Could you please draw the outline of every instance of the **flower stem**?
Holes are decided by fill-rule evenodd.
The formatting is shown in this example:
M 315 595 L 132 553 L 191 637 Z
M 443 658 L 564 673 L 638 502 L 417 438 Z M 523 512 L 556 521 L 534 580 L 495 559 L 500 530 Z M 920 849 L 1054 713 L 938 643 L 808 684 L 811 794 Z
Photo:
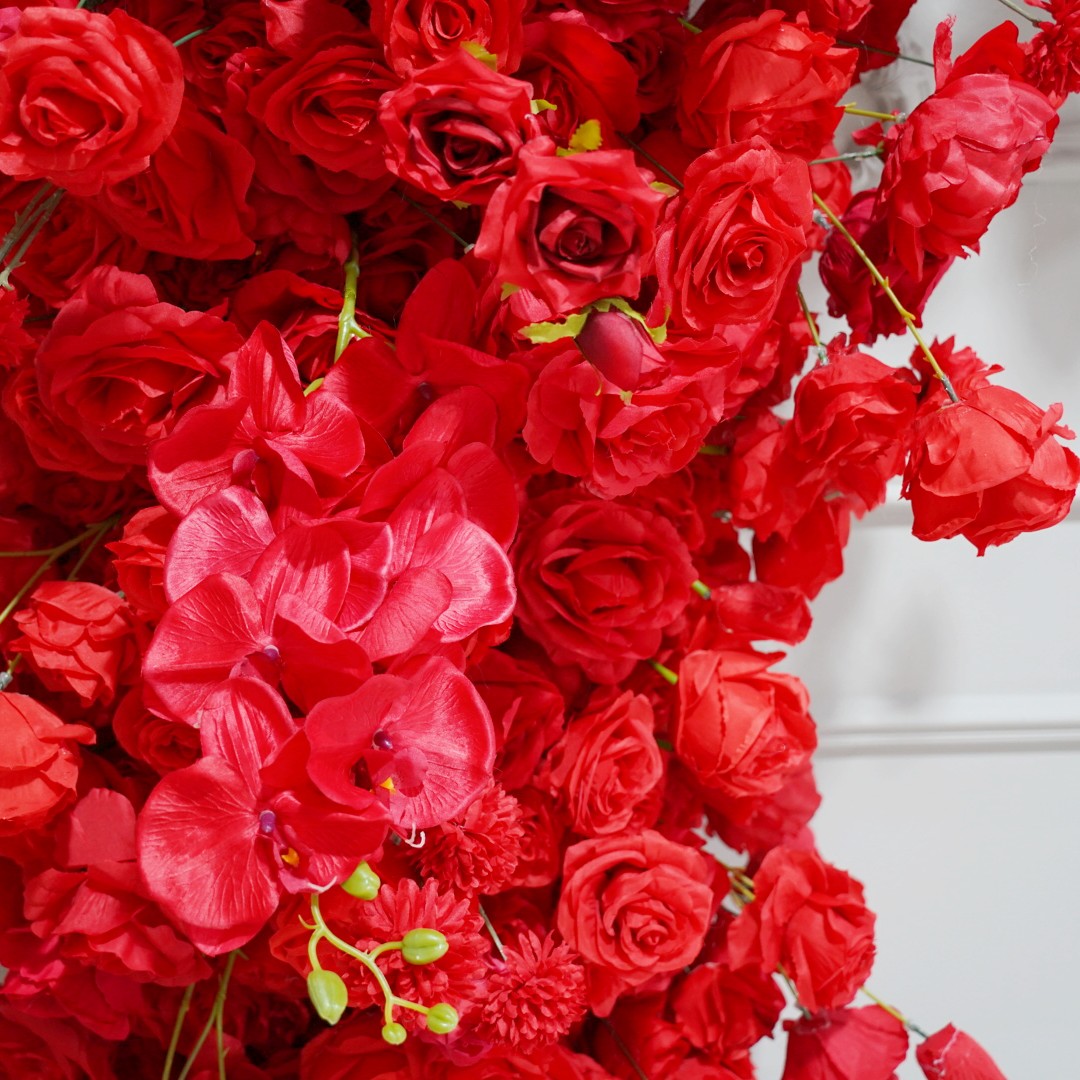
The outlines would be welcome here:
M 171 1080 L 171 1075 L 184 1020 L 189 1010 L 196 984 L 192 983 L 186 987 L 180 1003 L 167 1052 L 162 1074 L 162 1080 Z
M 506 961 L 506 956 L 503 944 L 488 915 L 482 904 L 478 904 L 479 913 L 499 955 L 502 960 Z
M 678 681 L 678 674 L 669 668 L 655 660 L 650 660 L 650 664 L 657 673 L 666 681 L 671 685 L 677 685 Z
M 33 223 L 22 242 L 11 257 L 8 264 L 0 274 L 0 288 L 9 289 L 13 287 L 10 283 L 10 275 L 20 264 L 24 255 L 34 240 L 48 221 L 66 193 L 63 189 L 57 189 L 44 200 L 34 217 Z
M 183 36 L 172 43 L 174 48 L 178 48 L 184 44 L 208 32 L 212 28 L 206 27 L 193 31 L 188 34 Z
M 820 363 L 827 363 L 828 357 L 820 336 L 819 328 L 806 300 L 800 284 L 797 288 L 798 301 L 809 330 L 815 348 L 817 352 Z
M 371 336 L 357 324 L 355 319 L 359 265 L 358 248 L 354 242 L 348 259 L 344 265 L 345 281 L 343 288 L 343 302 L 338 321 L 338 331 L 335 345 L 334 362 L 338 360 L 349 344 L 355 337 L 366 337 Z M 305 392 L 305 396 L 312 388 L 317 388 L 314 383 Z M 320 385 L 322 380 L 316 380 Z
M 860 151 L 854 151 L 830 157 L 812 160 L 808 163 L 811 165 L 820 165 L 879 157 L 881 157 L 883 152 L 882 149 L 876 147 Z
M 930 67 L 934 66 L 932 61 L 882 49 L 859 42 L 853 42 L 837 39 L 836 44 L 842 47 L 852 48 L 887 56 Z
M 475 245 L 469 243 L 450 227 L 421 204 L 403 192 L 401 198 L 462 245 L 466 253 Z
M 903 119 L 903 114 L 895 113 L 888 113 L 872 110 L 867 110 L 850 104 L 846 104 L 841 106 L 845 113 L 849 115 L 880 120 L 884 122 L 897 122 Z
M 952 402 L 957 403 L 959 399 L 948 377 L 943 371 L 915 325 L 914 316 L 907 310 L 896 296 L 890 285 L 860 245 L 824 201 L 815 193 L 813 198 L 816 205 L 846 240 L 866 267 L 875 281 L 883 290 L 886 296 L 900 315 L 917 343 L 935 376 L 941 381 L 947 394 Z
M 223 1011 L 232 970 L 238 954 L 234 952 L 229 954 L 209 1016 L 194 1045 L 177 1080 L 186 1080 L 194 1066 L 196 1060 L 212 1029 L 216 1028 L 220 1031 L 220 1017 Z
M 1040 25 L 1041 21 L 1022 8 L 1011 0 L 999 0 L 999 3 L 1036 26 Z
M 890 1015 L 896 1019 L 907 1028 L 924 1039 L 928 1039 L 928 1035 L 915 1024 L 904 1016 L 899 1010 L 885 1002 L 870 991 L 867 987 L 863 986 L 859 991 Z
M 668 178 L 680 190 L 684 188 L 684 184 L 655 158 L 627 136 L 623 135 L 622 138 L 632 149 L 643 157 L 651 164 Z
M 648 1075 L 634 1057 L 631 1051 L 608 1018 L 603 1018 L 602 1023 L 606 1027 L 616 1046 L 629 1064 L 639 1080 L 650 1080 Z

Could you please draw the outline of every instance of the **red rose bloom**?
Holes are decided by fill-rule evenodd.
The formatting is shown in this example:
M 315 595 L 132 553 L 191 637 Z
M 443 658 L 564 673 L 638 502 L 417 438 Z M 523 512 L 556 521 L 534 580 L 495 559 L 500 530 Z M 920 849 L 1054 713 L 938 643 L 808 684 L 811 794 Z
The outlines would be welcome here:
M 529 84 L 493 72 L 484 64 L 464 52 L 417 73 L 405 86 L 383 97 L 378 116 L 386 138 L 387 165 L 392 172 L 440 200 L 486 204 L 494 189 L 514 170 L 517 154 L 533 127 Z
M 725 146 L 759 135 L 778 148 L 811 160 L 830 141 L 843 112 L 836 105 L 851 83 L 857 57 L 855 50 L 837 47 L 831 36 L 810 30 L 804 25 L 784 21 L 783 11 L 766 11 L 755 19 L 727 20 L 696 35 L 686 50 L 684 76 L 678 99 L 678 120 L 685 142 L 705 148 Z
M 686 607 L 696 575 L 684 542 L 673 526 L 663 517 L 645 507 L 557 492 L 534 501 L 522 524 L 513 553 L 518 587 L 517 617 L 523 630 L 547 649 L 554 663 L 578 663 L 595 682 L 617 683 L 629 674 L 637 661 L 655 656 L 664 632 Z
M 656 271 L 661 284 L 657 305 L 672 309 L 672 321 L 676 326 L 709 333 L 718 324 L 764 322 L 775 310 L 790 272 L 807 250 L 812 207 L 809 173 L 804 161 L 775 152 L 762 138 L 754 139 L 702 155 L 687 169 L 683 193 L 669 207 L 657 240 Z
M 56 714 L 25 695 L 5 691 L 0 696 L 0 838 L 41 827 L 66 804 L 74 799 L 80 764 L 80 756 L 73 743 L 93 743 L 93 729 L 80 724 L 65 724 Z
M 919 1044 L 916 1049 L 916 1059 L 928 1080 L 1006 1080 L 1005 1076 L 982 1047 L 966 1033 L 959 1031 L 950 1024 Z
M 125 525 L 122 538 L 105 546 L 115 555 L 113 562 L 119 587 L 130 605 L 140 617 L 152 621 L 159 619 L 168 606 L 163 583 L 166 548 L 176 528 L 177 520 L 168 510 L 156 505 L 138 511 L 129 518 Z
M 61 424 L 69 425 L 111 463 L 144 464 L 148 445 L 170 432 L 180 411 L 211 401 L 225 380 L 233 354 L 243 341 L 237 331 L 219 318 L 198 311 L 188 312 L 160 301 L 149 279 L 103 266 L 89 275 L 78 292 L 62 307 L 36 357 L 36 368 L 43 401 Z
M 732 967 L 755 966 L 771 971 L 782 964 L 792 981 L 802 1005 L 813 1012 L 823 1008 L 837 1008 L 850 1002 L 869 974 L 874 956 L 873 930 L 875 918 L 865 905 L 862 886 L 847 874 L 827 864 L 817 854 L 780 847 L 767 853 L 754 877 L 755 900 L 746 906 L 729 928 L 727 940 Z
M 105 184 L 121 180 L 143 170 L 177 121 L 183 94 L 183 75 L 177 51 L 162 34 L 119 10 L 106 15 L 83 10 L 32 7 L 23 12 L 15 33 L 0 43 L 0 171 L 19 180 L 46 179 L 78 195 L 95 195 Z
M 1064 518 L 1071 507 L 1080 477 L 1080 459 L 1052 437 L 1073 438 L 1073 432 L 1058 423 L 1063 412 L 1060 404 L 1043 411 L 1018 393 L 1002 387 L 984 384 L 959 401 L 923 415 L 915 425 L 915 444 L 904 475 L 904 496 L 911 500 L 914 516 L 913 535 L 925 541 L 962 535 L 976 546 L 981 556 L 988 546 L 1004 544 L 1022 533 L 1048 528 Z
M 536 140 L 521 151 L 515 176 L 495 192 L 486 210 L 474 254 L 494 264 L 499 284 L 512 284 L 536 293 L 555 313 L 571 312 L 605 296 L 637 297 L 645 258 L 650 254 L 663 195 L 653 190 L 635 163 L 632 151 L 596 151 L 559 157 L 551 140 Z
M 565 856 L 563 883 L 557 915 L 558 931 L 586 962 L 588 1001 L 593 1012 L 602 1017 L 609 1015 L 619 995 L 660 975 L 673 972 L 691 963 L 701 948 L 712 913 L 711 869 L 703 856 L 693 849 L 670 841 L 654 831 L 624 835 L 584 841 L 569 848 Z
M 660 787 L 664 776 L 663 760 L 655 738 L 653 709 L 647 697 L 627 691 L 617 696 L 600 691 L 591 698 L 583 714 L 577 717 L 551 753 L 551 782 L 559 788 L 574 832 L 587 836 L 605 836 L 639 829 L 654 822 L 659 806 Z
M 787 1055 L 782 1080 L 893 1080 L 895 1070 L 906 1058 L 908 1047 L 908 1035 L 902 1023 L 877 1005 L 859 1009 L 831 1010 L 785 1023 L 788 1032 Z
M 119 684 L 137 671 L 139 648 L 133 615 L 129 606 L 120 596 L 99 585 L 83 582 L 52 581 L 41 584 L 34 591 L 26 608 L 14 616 L 23 636 L 11 642 L 11 651 L 24 653 L 31 667 L 50 690 L 75 692 L 85 707 L 97 702 L 109 704 L 113 699 Z
M 798 678 L 767 670 L 781 654 L 762 655 L 748 650 L 694 651 L 685 656 L 679 666 L 679 705 L 674 732 L 676 754 L 690 767 L 705 788 L 730 798 L 760 797 L 778 791 L 788 779 L 806 763 L 817 743 L 815 725 L 808 712 L 808 694 Z

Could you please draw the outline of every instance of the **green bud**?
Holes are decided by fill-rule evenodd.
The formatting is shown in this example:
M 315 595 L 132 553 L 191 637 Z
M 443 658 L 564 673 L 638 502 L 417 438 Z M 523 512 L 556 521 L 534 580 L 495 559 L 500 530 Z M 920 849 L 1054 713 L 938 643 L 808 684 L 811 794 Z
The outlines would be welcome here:
M 394 1046 L 401 1045 L 405 1040 L 407 1036 L 406 1030 L 400 1023 L 394 1022 L 390 1022 L 383 1027 L 381 1032 L 383 1040 L 389 1044 Z
M 436 961 L 443 957 L 448 950 L 448 943 L 444 935 L 437 930 L 425 928 L 417 928 L 406 933 L 402 941 L 402 953 L 406 962 L 415 965 L 425 965 Z
M 335 971 L 318 968 L 312 970 L 307 977 L 307 988 L 310 999 L 320 1017 L 331 1025 L 336 1024 L 343 1014 L 348 1004 L 348 991 L 342 979 Z
M 427 1029 L 436 1034 L 447 1034 L 451 1032 L 459 1025 L 459 1015 L 456 1009 L 448 1003 L 438 1003 L 429 1009 L 426 1018 Z
M 376 898 L 382 883 L 377 873 L 371 868 L 367 862 L 361 862 L 341 886 L 349 895 L 359 899 L 369 901 Z

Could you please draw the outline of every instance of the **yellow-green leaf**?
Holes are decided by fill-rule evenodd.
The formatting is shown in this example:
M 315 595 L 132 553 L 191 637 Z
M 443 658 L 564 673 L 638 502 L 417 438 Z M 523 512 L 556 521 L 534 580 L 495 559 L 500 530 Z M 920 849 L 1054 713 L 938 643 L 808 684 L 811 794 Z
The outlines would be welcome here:
M 498 57 L 489 51 L 481 44 L 477 42 L 464 42 L 461 47 L 472 56 L 483 63 L 494 71 L 498 69 Z

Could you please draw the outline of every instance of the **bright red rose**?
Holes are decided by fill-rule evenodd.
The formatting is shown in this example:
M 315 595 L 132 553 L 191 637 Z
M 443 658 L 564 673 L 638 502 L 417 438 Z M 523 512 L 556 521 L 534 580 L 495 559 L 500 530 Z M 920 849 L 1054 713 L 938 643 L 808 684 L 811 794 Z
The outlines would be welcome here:
M 911 500 L 914 517 L 913 534 L 924 541 L 963 536 L 976 546 L 981 556 L 988 546 L 1004 544 L 1022 533 L 1047 528 L 1063 519 L 1071 507 L 1080 477 L 1080 459 L 1053 437 L 1072 438 L 1074 433 L 1059 423 L 1063 408 L 1058 404 L 1044 411 L 1017 393 L 1002 387 L 984 384 L 959 401 L 924 414 L 915 424 L 915 444 L 904 475 L 904 496 Z
M 784 1023 L 788 1032 L 787 1055 L 782 1080 L 894 1080 L 894 1070 L 905 1060 L 908 1048 L 908 1034 L 902 1023 L 877 1005 L 859 1009 L 830 1010 Z
M 522 629 L 546 649 L 554 663 L 578 663 L 595 682 L 617 683 L 626 677 L 638 661 L 653 657 L 659 648 L 664 630 L 676 620 L 687 604 L 696 575 L 683 539 L 665 518 L 645 507 L 557 492 L 533 501 L 525 515 L 513 553 L 518 585 L 517 615 Z
M 524 0 L 375 0 L 371 5 L 371 26 L 375 34 L 386 47 L 386 56 L 394 70 L 404 75 L 455 55 L 472 45 L 479 46 L 497 58 L 498 70 L 514 72 L 521 58 Z
M 150 506 L 136 512 L 126 522 L 121 539 L 105 545 L 115 556 L 113 562 L 119 587 L 130 605 L 141 618 L 154 622 L 163 615 L 168 605 L 163 584 L 164 565 L 166 549 L 177 525 L 177 519 L 162 506 Z
M 498 283 L 515 285 L 535 293 L 556 313 L 571 312 L 605 296 L 638 296 L 645 259 L 650 255 L 663 195 L 651 188 L 628 150 L 596 151 L 559 157 L 551 140 L 535 140 L 521 151 L 515 176 L 495 191 L 486 210 L 474 254 L 492 263 Z
M 669 205 L 657 241 L 656 268 L 661 294 L 653 307 L 671 309 L 674 325 L 706 333 L 719 324 L 764 322 L 775 310 L 790 272 L 807 251 L 812 208 L 809 172 L 803 160 L 775 152 L 761 137 L 703 154 L 687 169 L 683 193 Z
M 161 775 L 195 763 L 200 755 L 199 731 L 188 724 L 155 716 L 148 711 L 142 701 L 141 686 L 136 686 L 123 697 L 115 709 L 112 720 L 112 728 L 117 742 L 123 750 L 136 760 L 144 762 Z
M 857 57 L 854 50 L 837 47 L 831 36 L 785 20 L 783 11 L 766 11 L 757 18 L 726 20 L 694 37 L 686 51 L 684 77 L 678 100 L 679 127 L 686 142 L 705 148 L 725 146 L 759 135 L 777 148 L 812 160 L 830 140 L 842 115 L 837 102 L 851 84 Z
M 74 743 L 90 744 L 95 740 L 92 729 L 80 724 L 66 724 L 55 714 L 26 695 L 7 692 L 0 694 L 0 838 L 41 827 L 66 804 L 73 800 L 80 767 L 80 755 Z
M 800 1003 L 810 1011 L 847 1005 L 865 981 L 874 960 L 874 916 L 865 905 L 862 886 L 849 875 L 829 865 L 814 853 L 776 847 L 766 855 L 754 877 L 755 898 L 730 925 L 727 940 L 732 967 L 755 966 L 771 972 L 781 964 L 794 984 Z
M 609 1072 L 604 1074 L 624 1080 L 640 1080 L 639 1072 L 628 1062 L 630 1057 L 647 1077 L 688 1077 L 692 1080 L 731 1080 L 728 1073 L 698 1075 L 688 1070 L 694 1059 L 690 1057 L 693 1047 L 680 1025 L 671 1020 L 667 994 L 641 992 L 633 995 L 624 995 L 617 1003 L 606 1024 L 596 1025 L 592 1030 L 590 1049 L 597 1061 Z
M 386 139 L 386 164 L 394 174 L 441 200 L 485 204 L 496 187 L 514 172 L 517 154 L 536 126 L 532 119 L 530 87 L 526 83 L 494 72 L 465 52 L 416 73 L 403 87 L 382 97 L 378 117 Z
M 965 1033 L 950 1025 L 933 1034 L 916 1048 L 916 1059 L 928 1080 L 1006 1080 L 1005 1076 L 982 1047 Z
M 809 700 L 804 686 L 797 678 L 768 670 L 781 654 L 762 655 L 748 650 L 697 651 L 686 654 L 679 666 L 679 704 L 674 733 L 675 752 L 688 765 L 705 788 L 728 798 L 760 797 L 778 791 L 789 777 L 804 765 L 817 744 L 816 727 L 808 711 Z
M 40 584 L 30 596 L 27 606 L 14 616 L 23 635 L 12 642 L 10 649 L 24 654 L 29 665 L 50 690 L 75 692 L 85 707 L 97 702 L 108 704 L 114 699 L 118 686 L 136 674 L 140 655 L 140 645 L 133 613 L 124 598 L 100 585 L 84 582 L 53 581 Z
M 571 723 L 561 741 L 551 750 L 551 783 L 558 788 L 574 832 L 584 836 L 608 836 L 615 833 L 634 832 L 656 821 L 665 767 L 655 736 L 653 709 L 647 697 L 627 691 L 618 695 L 600 690 L 591 697 L 584 710 Z
M 24 11 L 15 34 L 0 43 L 0 171 L 19 180 L 46 179 L 77 195 L 95 195 L 105 184 L 121 180 L 146 168 L 150 157 L 161 145 L 177 120 L 183 94 L 183 75 L 177 51 L 161 33 L 117 10 L 107 15 L 81 10 L 34 7 Z
M 564 939 L 581 955 L 586 964 L 588 1002 L 594 1014 L 609 1016 L 619 995 L 658 976 L 672 973 L 690 964 L 700 950 L 713 911 L 712 872 L 705 858 L 698 852 L 648 830 L 642 833 L 586 840 L 567 849 L 556 924 Z
M 1024 174 L 1037 169 L 1049 146 L 1058 122 L 1057 111 L 1041 91 L 1001 71 L 985 72 L 970 69 L 961 57 L 952 75 L 939 79 L 937 91 L 918 106 L 905 121 L 892 125 L 885 137 L 885 162 L 876 206 L 888 224 L 889 247 L 912 276 L 922 279 L 926 274 L 925 257 L 967 256 L 967 248 L 975 252 L 992 219 L 1017 199 Z M 947 38 L 938 42 L 939 52 L 947 47 Z
M 70 425 L 107 460 L 120 464 L 144 464 L 148 445 L 170 432 L 181 412 L 211 400 L 220 390 L 235 351 L 242 342 L 237 331 L 219 318 L 196 311 L 190 313 L 160 301 L 149 279 L 103 266 L 89 275 L 77 293 L 63 306 L 38 352 L 35 364 L 43 402 L 62 424 Z
M 376 119 L 380 96 L 396 87 L 398 81 L 384 66 L 381 47 L 371 34 L 363 33 L 351 35 L 337 35 L 316 42 L 256 83 L 247 100 L 251 113 L 296 154 L 304 155 L 333 173 L 344 172 L 366 179 L 374 179 L 385 173 L 383 161 L 384 136 Z
M 146 249 L 196 259 L 237 259 L 249 257 L 256 248 L 251 236 L 256 218 L 246 201 L 254 169 L 254 160 L 244 147 L 192 107 L 186 107 L 164 145 L 153 155 L 148 169 L 132 177 L 107 185 L 96 205 L 120 231 L 136 239 Z

